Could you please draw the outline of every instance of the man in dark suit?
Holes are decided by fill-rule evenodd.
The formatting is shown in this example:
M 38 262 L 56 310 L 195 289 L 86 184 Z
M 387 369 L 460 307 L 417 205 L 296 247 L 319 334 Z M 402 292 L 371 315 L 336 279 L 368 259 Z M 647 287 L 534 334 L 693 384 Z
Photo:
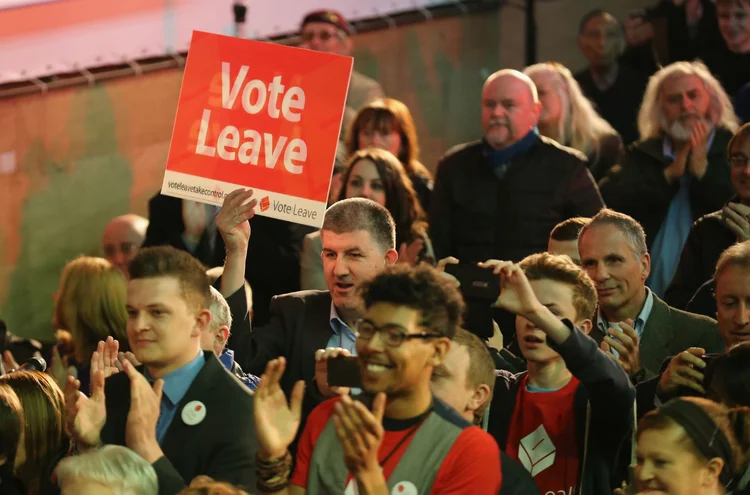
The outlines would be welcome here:
M 355 336 L 353 332 L 355 323 L 362 315 L 361 303 L 357 294 L 358 285 L 372 278 L 386 266 L 395 263 L 398 255 L 395 249 L 395 224 L 387 210 L 373 201 L 361 198 L 350 198 L 336 203 L 327 210 L 321 231 L 323 264 L 328 291 L 304 291 L 275 296 L 270 303 L 271 318 L 267 325 L 233 336 L 230 345 L 234 348 L 236 360 L 245 371 L 258 375 L 262 374 L 269 360 L 282 356 L 286 358 L 288 368 L 280 384 L 288 396 L 297 380 L 312 381 L 316 372 L 315 350 L 334 347 L 346 349 L 354 355 Z M 240 281 L 250 234 L 249 219 L 253 211 L 241 205 L 252 198 L 252 191 L 237 190 L 226 197 L 222 211 L 217 218 L 217 225 L 226 245 L 227 254 L 222 283 L 234 287 Z M 331 393 L 325 383 L 316 383 L 325 395 Z
M 596 284 L 599 307 L 596 324 L 590 335 L 601 342 L 602 349 L 615 355 L 635 384 L 658 373 L 663 360 L 690 347 L 701 347 L 712 352 L 719 352 L 724 346 L 715 320 L 710 318 L 681 311 L 670 307 L 655 295 L 644 283 L 650 272 L 650 257 L 646 247 L 645 234 L 641 225 L 631 217 L 606 208 L 598 213 L 581 232 L 579 239 L 579 249 L 583 268 Z
M 125 373 L 117 373 L 112 367 L 117 357 L 110 352 L 92 358 L 92 395 L 89 399 L 78 391 L 78 383 L 71 378 L 66 387 L 66 420 L 78 449 L 88 449 L 103 444 L 125 445 L 152 464 L 158 475 L 160 493 L 169 495 L 179 493 L 196 475 L 207 475 L 215 479 L 250 488 L 255 480 L 254 458 L 257 446 L 253 425 L 253 398 L 242 384 L 225 369 L 212 351 L 200 351 L 200 337 L 211 323 L 209 283 L 204 267 L 188 254 L 170 247 L 142 249 L 130 263 L 127 304 L 128 318 L 127 333 L 132 352 L 143 365 L 137 369 L 127 360 L 122 362 Z M 105 374 L 112 375 L 105 381 Z

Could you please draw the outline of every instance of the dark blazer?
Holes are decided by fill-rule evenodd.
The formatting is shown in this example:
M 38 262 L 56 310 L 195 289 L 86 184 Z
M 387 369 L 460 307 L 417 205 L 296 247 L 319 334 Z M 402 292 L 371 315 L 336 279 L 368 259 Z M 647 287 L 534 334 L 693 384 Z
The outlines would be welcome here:
M 645 230 L 648 247 L 650 248 L 667 215 L 672 200 L 679 190 L 679 182 L 668 183 L 663 172 L 669 164 L 663 154 L 663 138 L 654 138 L 634 143 L 628 148 L 619 166 L 613 167 L 605 178 L 599 184 L 602 196 L 608 207 L 631 216 L 641 224 Z M 725 151 L 733 132 L 723 128 L 717 128 L 714 139 L 707 155 L 708 163 L 707 171 L 701 180 L 692 180 L 690 184 L 690 203 L 694 221 L 704 215 L 720 209 L 733 193 Z
M 675 355 L 691 347 L 703 347 L 708 353 L 723 352 L 724 346 L 716 321 L 708 317 L 685 312 L 669 306 L 654 294 L 654 302 L 652 310 L 643 331 L 639 347 L 641 365 L 646 372 L 646 378 L 651 378 L 657 375 L 665 358 Z M 604 337 L 598 327 L 594 327 L 591 334 L 598 342 Z
M 503 178 L 497 178 L 487 157 L 485 145 L 479 141 L 458 146 L 449 151 L 438 165 L 431 204 L 429 233 L 437 259 L 453 255 L 465 263 L 497 259 L 519 261 L 528 255 L 546 250 L 549 234 L 558 222 L 577 216 L 593 217 L 604 205 L 583 154 L 541 136 L 527 152 L 513 160 Z
M 255 456 L 258 449 L 253 418 L 253 398 L 243 384 L 225 369 L 212 352 L 204 351 L 206 363 L 177 407 L 175 416 L 168 429 L 161 446 L 165 455 L 153 464 L 159 480 L 159 494 L 164 495 L 175 495 L 187 486 L 195 476 L 204 475 L 252 490 L 256 481 Z M 105 385 L 107 420 L 101 433 L 102 443 L 125 445 L 126 421 L 130 406 L 130 384 L 126 373 L 118 373 L 107 379 Z M 205 405 L 207 414 L 202 422 L 193 426 L 186 425 L 181 418 L 181 411 L 185 404 L 196 400 L 201 401 Z
M 273 297 L 270 306 L 270 321 L 261 328 L 252 328 L 252 332 L 237 337 L 234 343 L 235 359 L 246 372 L 261 376 L 269 360 L 282 356 L 286 358 L 287 366 L 281 381 L 282 388 L 288 396 L 296 381 L 301 380 L 308 382 L 315 376 L 315 350 L 324 348 L 333 333 L 330 323 L 331 297 L 328 291 L 302 291 Z
M 686 309 L 687 305 L 700 287 L 707 281 L 713 277 L 717 262 L 722 252 L 737 242 L 737 237 L 726 225 L 722 220 L 722 211 L 719 210 L 699 218 L 693 225 L 683 248 L 678 266 L 674 277 L 666 291 L 664 299 L 669 305 L 682 309 Z
M 223 265 L 225 250 L 223 242 L 220 235 L 216 229 L 204 231 L 195 252 L 191 252 L 187 247 L 182 238 L 185 227 L 182 212 L 182 199 L 164 195 L 159 193 L 150 199 L 148 204 L 149 216 L 149 224 L 142 247 L 169 245 L 181 250 L 190 252 L 207 267 L 219 266 Z

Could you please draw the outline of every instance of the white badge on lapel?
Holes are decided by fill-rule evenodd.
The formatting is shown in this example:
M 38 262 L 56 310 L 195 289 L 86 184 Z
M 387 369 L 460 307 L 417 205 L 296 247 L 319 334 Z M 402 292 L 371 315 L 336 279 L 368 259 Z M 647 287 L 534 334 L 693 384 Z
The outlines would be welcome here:
M 181 413 L 182 420 L 186 425 L 193 426 L 199 424 L 205 419 L 207 411 L 205 405 L 199 401 L 191 401 L 184 406 Z

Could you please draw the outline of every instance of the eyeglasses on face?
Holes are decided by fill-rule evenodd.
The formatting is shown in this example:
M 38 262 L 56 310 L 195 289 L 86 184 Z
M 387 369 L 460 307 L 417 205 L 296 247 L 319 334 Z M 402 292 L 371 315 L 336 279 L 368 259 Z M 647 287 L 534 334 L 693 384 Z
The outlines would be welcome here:
M 740 153 L 735 153 L 728 157 L 728 160 L 731 167 L 736 168 L 746 168 L 750 159 L 747 155 Z
M 355 325 L 355 334 L 357 338 L 366 341 L 371 340 L 377 332 L 380 336 L 380 338 L 387 347 L 398 347 L 408 340 L 416 339 L 420 339 L 424 340 L 432 338 L 437 338 L 441 337 L 440 335 L 426 332 L 422 332 L 415 334 L 408 333 L 404 328 L 398 325 L 390 324 L 377 326 L 366 320 L 358 320 Z
M 337 33 L 337 31 L 331 30 L 323 30 L 319 31 L 313 30 L 305 31 L 301 32 L 301 37 L 304 42 L 308 42 L 312 41 L 317 36 L 321 41 L 326 42 L 333 38 L 337 38 L 342 39 L 342 36 Z

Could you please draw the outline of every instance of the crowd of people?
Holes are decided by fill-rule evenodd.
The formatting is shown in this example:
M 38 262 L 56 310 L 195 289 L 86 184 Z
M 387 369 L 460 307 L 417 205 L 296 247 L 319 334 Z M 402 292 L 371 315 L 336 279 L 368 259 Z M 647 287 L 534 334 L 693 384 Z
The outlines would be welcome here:
M 416 125 L 407 105 L 386 96 L 377 81 L 353 72 L 325 218 L 319 230 L 255 215 L 258 201 L 250 188 L 232 191 L 219 208 L 157 194 L 149 203 L 149 219 L 130 214 L 113 219 L 102 234 L 103 258 L 79 257 L 63 267 L 54 300 L 55 346 L 44 346 L 7 335 L 0 374 L 0 493 L 17 494 L 438 494 L 612 494 L 647 493 L 715 495 L 750 494 L 750 124 L 742 124 L 750 88 L 750 0 L 664 0 L 656 7 L 622 21 L 602 10 L 591 11 L 580 22 L 578 46 L 591 65 L 577 75 L 554 61 L 491 74 L 475 99 L 481 110 L 482 137 L 449 150 L 432 173 L 420 160 Z M 300 33 L 301 47 L 349 56 L 352 30 L 341 14 L 326 10 L 306 15 Z

